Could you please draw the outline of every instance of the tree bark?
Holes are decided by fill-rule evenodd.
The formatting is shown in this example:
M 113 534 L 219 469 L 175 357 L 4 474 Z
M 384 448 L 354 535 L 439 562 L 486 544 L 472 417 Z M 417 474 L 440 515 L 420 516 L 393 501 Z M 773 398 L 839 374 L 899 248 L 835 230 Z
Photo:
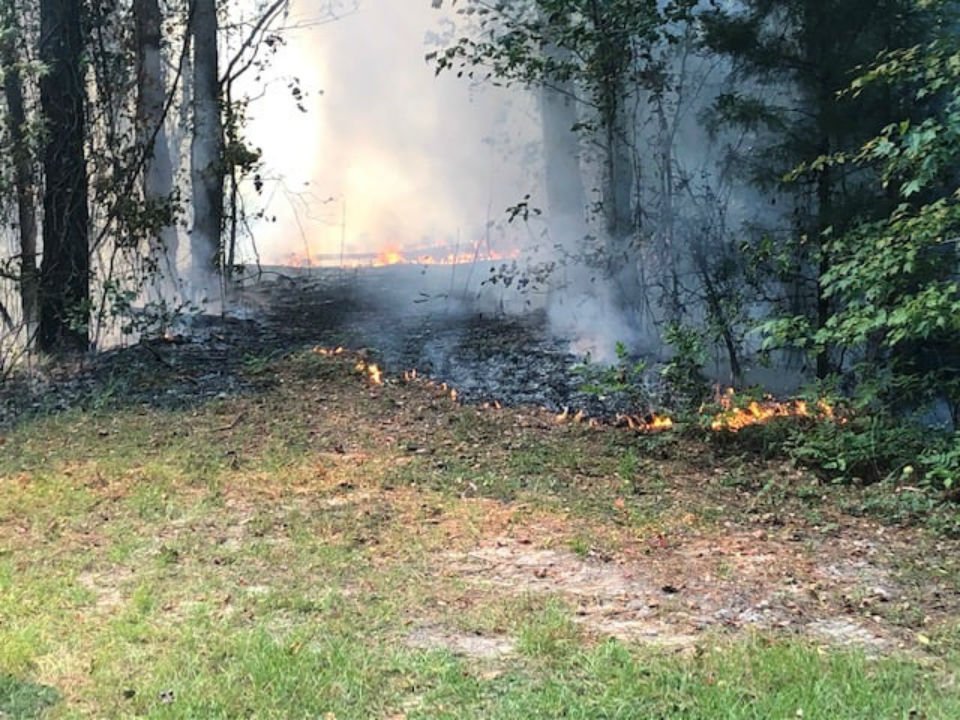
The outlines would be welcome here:
M 223 149 L 223 128 L 221 114 L 219 85 L 218 22 L 216 0 L 196 0 L 193 22 L 194 66 L 193 99 L 194 127 L 191 151 L 191 168 L 193 199 L 193 226 L 191 239 L 192 281 L 198 289 L 209 289 L 209 282 L 219 267 L 220 239 L 223 222 L 223 192 L 224 178 Z
M 161 25 L 162 15 L 158 0 L 134 0 L 135 35 L 136 39 L 138 88 L 136 112 L 137 141 L 147 154 L 143 172 L 143 185 L 144 199 L 148 206 L 160 209 L 171 202 L 174 190 L 174 174 L 164 115 L 167 98 L 163 65 Z M 178 236 L 171 222 L 166 222 L 157 228 L 150 249 L 151 259 L 158 264 L 157 272 L 168 274 L 174 282 L 177 278 Z
M 32 337 L 37 320 L 38 285 L 37 250 L 38 227 L 36 205 L 36 180 L 34 175 L 32 154 L 27 137 L 27 120 L 17 44 L 19 37 L 19 24 L 14 0 L 1 0 L 0 5 L 0 27 L 5 29 L 0 42 L 0 64 L 4 77 L 4 91 L 8 111 L 6 121 L 11 140 L 11 150 L 14 174 L 14 185 L 17 201 L 19 243 L 20 249 L 20 290 L 22 317 L 29 341 Z
M 85 76 L 82 0 L 40 0 L 41 27 L 40 58 L 48 70 L 40 80 L 41 104 L 46 126 L 43 162 L 45 179 L 43 229 L 43 253 L 40 277 L 39 345 L 43 351 L 85 351 L 88 347 L 89 294 L 90 270 L 88 239 L 88 180 L 85 153 Z

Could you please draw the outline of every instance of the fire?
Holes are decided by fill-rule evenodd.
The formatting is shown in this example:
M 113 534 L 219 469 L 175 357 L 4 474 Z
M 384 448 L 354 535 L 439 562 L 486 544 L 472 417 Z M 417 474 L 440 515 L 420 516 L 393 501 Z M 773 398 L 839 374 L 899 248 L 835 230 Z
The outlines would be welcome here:
M 334 348 L 318 347 L 314 348 L 313 352 L 324 357 L 333 357 L 342 355 L 347 351 L 341 346 Z
M 396 248 L 390 247 L 378 253 L 372 264 L 377 267 L 380 267 L 399 264 L 406 262 L 406 259 L 400 250 Z
M 675 426 L 673 420 L 669 417 L 652 413 L 646 416 L 620 414 L 616 416 L 614 424 L 620 427 L 625 426 L 631 429 L 641 432 L 660 432 L 672 429 Z
M 467 251 L 446 246 L 424 247 L 404 249 L 395 244 L 388 244 L 373 252 L 327 253 L 290 253 L 278 258 L 279 262 L 288 267 L 302 268 L 339 267 L 347 268 L 380 267 L 409 264 L 414 265 L 452 265 L 469 264 L 475 262 L 492 262 L 519 259 L 522 252 L 517 248 L 505 251 L 487 249 L 479 252 L 475 249 Z
M 647 416 L 619 414 L 611 420 L 592 417 L 588 417 L 582 409 L 572 415 L 568 406 L 562 412 L 553 416 L 556 424 L 563 424 L 569 421 L 579 424 L 585 424 L 591 428 L 599 428 L 609 424 L 615 427 L 627 427 L 639 432 L 652 433 L 667 431 L 674 427 L 674 421 L 670 418 L 652 413 Z
M 361 359 L 356 362 L 355 367 L 356 372 L 367 375 L 371 383 L 375 385 L 383 385 L 384 381 L 382 371 L 377 364 L 369 363 Z
M 477 261 L 495 261 L 518 258 L 521 252 L 517 249 L 504 253 L 491 250 L 484 252 L 465 252 L 443 247 L 412 249 L 408 251 L 404 251 L 395 246 L 388 246 L 378 252 L 371 262 L 372 267 L 381 267 L 402 264 L 435 265 L 452 265 L 467 264 Z
M 824 400 L 817 400 L 816 411 L 812 411 L 807 402 L 803 400 L 780 402 L 768 397 L 762 401 L 752 400 L 744 407 L 735 406 L 735 392 L 731 387 L 716 400 L 722 411 L 712 419 L 710 426 L 713 431 L 726 431 L 735 433 L 746 427 L 766 423 L 775 418 L 789 417 L 802 418 L 812 418 L 816 417 L 827 420 L 835 420 L 834 409 Z

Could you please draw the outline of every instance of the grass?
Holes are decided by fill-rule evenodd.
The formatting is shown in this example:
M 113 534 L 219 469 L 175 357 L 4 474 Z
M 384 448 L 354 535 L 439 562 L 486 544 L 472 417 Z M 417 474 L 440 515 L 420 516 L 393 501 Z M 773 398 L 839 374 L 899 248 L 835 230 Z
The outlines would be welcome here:
M 511 592 L 458 571 L 452 558 L 503 537 L 561 552 L 590 568 L 592 553 L 648 558 L 652 540 L 726 530 L 772 512 L 842 522 L 828 504 L 775 482 L 776 468 L 705 469 L 697 452 L 675 448 L 675 440 L 641 440 L 627 434 L 557 426 L 538 412 L 482 412 L 456 406 L 430 386 L 372 388 L 350 371 L 350 362 L 307 355 L 279 361 L 249 361 L 248 371 L 278 380 L 261 396 L 229 399 L 181 412 L 137 408 L 68 413 L 30 420 L 0 443 L 0 718 L 711 718 L 960 718 L 955 668 L 960 656 L 960 625 L 946 620 L 930 625 L 909 609 L 887 611 L 926 641 L 881 653 L 832 647 L 798 633 L 708 631 L 679 649 L 608 637 L 585 623 L 576 598 L 565 592 Z M 424 648 L 408 641 L 414 629 L 427 627 L 465 638 L 506 638 L 513 651 L 488 657 L 465 655 L 443 641 Z M 956 567 L 946 559 L 937 562 L 936 583 L 956 588 Z M 922 535 L 909 536 L 919 554 L 929 554 Z M 910 576 L 918 588 L 930 587 L 923 574 Z

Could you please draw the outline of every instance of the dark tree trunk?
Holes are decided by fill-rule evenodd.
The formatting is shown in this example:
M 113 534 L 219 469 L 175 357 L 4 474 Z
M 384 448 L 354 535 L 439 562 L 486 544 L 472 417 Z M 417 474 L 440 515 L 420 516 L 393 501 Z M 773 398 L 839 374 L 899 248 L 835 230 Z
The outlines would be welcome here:
M 45 179 L 43 229 L 43 256 L 40 277 L 40 313 L 39 344 L 43 351 L 83 351 L 88 348 L 89 282 L 90 269 L 88 241 L 88 182 L 84 148 L 85 128 L 84 33 L 82 27 L 82 0 L 40 0 L 41 24 L 40 59 L 48 68 L 40 83 L 42 108 L 46 126 L 46 142 L 43 153 Z
M 4 77 L 4 91 L 8 111 L 7 124 L 10 136 L 14 175 L 14 186 L 17 200 L 20 255 L 20 291 L 23 321 L 27 330 L 28 340 L 32 335 L 37 319 L 38 282 L 37 257 L 37 242 L 38 232 L 36 206 L 36 187 L 32 155 L 27 136 L 27 122 L 22 81 L 18 60 L 19 19 L 17 15 L 14 0 L 3 0 L 0 4 L 0 23 L 7 31 L 0 39 L 0 62 Z

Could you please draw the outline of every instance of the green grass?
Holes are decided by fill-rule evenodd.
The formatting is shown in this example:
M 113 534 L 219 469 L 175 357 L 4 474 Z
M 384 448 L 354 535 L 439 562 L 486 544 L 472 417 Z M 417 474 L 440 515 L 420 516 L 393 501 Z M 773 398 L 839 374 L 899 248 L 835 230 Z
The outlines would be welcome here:
M 601 638 L 582 625 L 574 603 L 558 594 L 509 592 L 440 570 L 445 553 L 532 528 L 553 528 L 554 536 L 531 537 L 589 562 L 594 548 L 616 552 L 621 543 L 661 531 L 715 514 L 718 528 L 732 516 L 716 514 L 757 483 L 721 472 L 713 484 L 664 453 L 674 440 L 632 440 L 630 435 L 515 424 L 509 412 L 484 415 L 456 407 L 431 390 L 388 387 L 374 393 L 336 362 L 311 356 L 271 362 L 250 359 L 248 371 L 285 376 L 261 397 L 218 402 L 188 411 L 93 410 L 30 420 L 0 444 L 0 718 L 631 718 L 830 718 L 960 718 L 955 670 L 960 660 L 960 624 L 939 624 L 922 649 L 876 658 L 783 634 L 705 635 L 681 651 Z M 466 637 L 507 637 L 514 651 L 498 657 L 463 657 L 444 647 L 422 648 L 407 642 L 413 629 L 434 625 Z M 753 500 L 790 505 L 787 489 Z M 923 623 L 912 608 L 892 609 L 917 627 Z M 938 579 L 951 578 L 956 570 L 944 560 Z

